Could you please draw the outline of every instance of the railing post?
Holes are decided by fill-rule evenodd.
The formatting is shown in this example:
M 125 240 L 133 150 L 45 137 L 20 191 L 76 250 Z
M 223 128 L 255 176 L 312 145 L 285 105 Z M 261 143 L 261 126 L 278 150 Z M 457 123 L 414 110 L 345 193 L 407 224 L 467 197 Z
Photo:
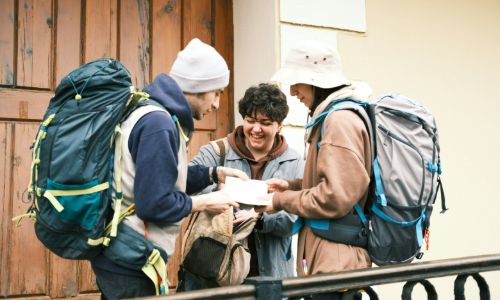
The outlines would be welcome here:
M 257 277 L 251 277 L 245 280 L 245 283 L 249 284 L 253 284 L 255 287 L 255 299 L 260 300 L 265 299 L 274 300 L 278 300 L 282 299 L 282 280 L 276 278 L 270 277 L 261 276 Z

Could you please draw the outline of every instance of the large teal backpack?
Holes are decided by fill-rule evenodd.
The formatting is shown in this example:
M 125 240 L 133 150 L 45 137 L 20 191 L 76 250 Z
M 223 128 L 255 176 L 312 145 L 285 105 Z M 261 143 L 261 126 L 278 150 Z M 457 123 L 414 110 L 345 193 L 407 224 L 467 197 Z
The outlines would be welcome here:
M 49 250 L 64 258 L 73 259 L 89 259 L 100 253 L 102 246 L 109 243 L 110 228 L 106 231 L 106 222 L 109 218 L 111 201 L 115 128 L 127 110 L 127 103 L 133 94 L 139 95 L 132 86 L 129 71 L 117 60 L 99 59 L 86 64 L 78 68 L 65 77 L 57 87 L 54 96 L 50 102 L 33 144 L 33 156 L 32 169 L 28 193 L 33 202 L 28 215 L 35 218 L 35 231 L 38 238 Z

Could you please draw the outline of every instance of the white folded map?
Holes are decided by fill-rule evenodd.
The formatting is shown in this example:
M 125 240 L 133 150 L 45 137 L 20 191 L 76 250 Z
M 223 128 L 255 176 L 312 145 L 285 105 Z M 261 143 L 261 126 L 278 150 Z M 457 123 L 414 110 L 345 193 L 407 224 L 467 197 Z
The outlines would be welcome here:
M 224 188 L 221 190 L 223 191 L 236 201 L 240 203 L 257 206 L 264 206 L 272 204 L 270 201 L 262 199 L 263 196 L 267 195 L 267 185 L 264 181 L 256 180 L 244 180 L 234 177 L 226 177 L 225 182 Z

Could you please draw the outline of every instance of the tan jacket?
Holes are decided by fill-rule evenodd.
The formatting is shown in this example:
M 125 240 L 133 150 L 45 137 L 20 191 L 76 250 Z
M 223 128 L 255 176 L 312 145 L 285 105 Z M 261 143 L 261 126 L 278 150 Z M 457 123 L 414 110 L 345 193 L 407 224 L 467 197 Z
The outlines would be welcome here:
M 273 198 L 273 205 L 276 210 L 285 210 L 303 217 L 312 218 L 338 218 L 353 212 L 353 206 L 361 200 L 361 207 L 365 206 L 371 170 L 371 158 L 370 141 L 368 132 L 362 120 L 355 112 L 344 110 L 331 113 L 325 122 L 325 132 L 322 138 L 319 152 L 316 146 L 320 136 L 320 127 L 318 126 L 310 132 L 308 138 L 309 145 L 301 191 L 287 191 L 275 194 Z M 371 262 L 366 250 L 361 248 L 329 241 L 316 236 L 309 227 L 303 227 L 299 233 L 297 260 L 297 273 L 302 276 L 308 274 L 329 273 L 339 271 L 370 267 Z M 339 95 L 332 95 L 315 110 L 315 116 L 323 111 L 328 103 L 343 96 Z M 303 264 L 304 258 L 307 263 L 307 267 Z

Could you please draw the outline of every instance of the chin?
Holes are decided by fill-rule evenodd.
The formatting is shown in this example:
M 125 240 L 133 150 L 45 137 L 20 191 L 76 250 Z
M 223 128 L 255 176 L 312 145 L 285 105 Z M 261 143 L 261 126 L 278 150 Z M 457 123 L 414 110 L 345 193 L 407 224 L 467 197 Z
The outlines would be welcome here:
M 258 145 L 253 144 L 251 145 L 253 149 L 257 150 L 261 151 L 260 150 L 264 149 L 264 145 L 262 144 L 256 144 Z

